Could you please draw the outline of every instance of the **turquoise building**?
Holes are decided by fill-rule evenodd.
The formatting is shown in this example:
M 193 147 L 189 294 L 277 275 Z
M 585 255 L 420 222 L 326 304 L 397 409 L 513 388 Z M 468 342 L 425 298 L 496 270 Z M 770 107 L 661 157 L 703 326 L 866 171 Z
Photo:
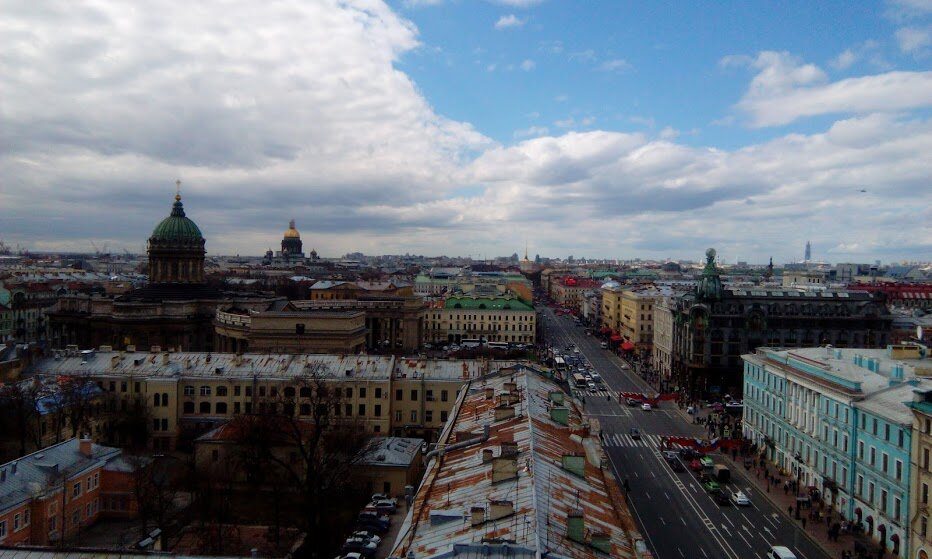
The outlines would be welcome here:
M 744 436 L 756 444 L 762 456 L 785 473 L 798 479 L 801 497 L 807 495 L 810 488 L 818 490 L 822 498 L 847 519 L 862 525 L 868 535 L 899 557 L 907 557 L 912 415 L 908 403 L 912 401 L 914 391 L 932 389 L 932 381 L 916 376 L 916 364 L 927 368 L 929 360 L 925 351 L 904 351 L 904 346 L 889 346 L 884 350 L 833 348 L 829 346 L 786 350 L 759 347 L 754 354 L 744 355 Z

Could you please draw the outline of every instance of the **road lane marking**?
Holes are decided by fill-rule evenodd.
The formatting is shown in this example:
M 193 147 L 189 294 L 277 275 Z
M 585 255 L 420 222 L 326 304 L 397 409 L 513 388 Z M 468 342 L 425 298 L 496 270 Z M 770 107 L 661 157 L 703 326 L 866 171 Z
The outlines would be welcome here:
M 671 498 L 669 494 L 665 491 L 664 490 L 664 494 L 668 500 L 671 500 Z
M 651 499 L 649 492 L 645 491 L 644 493 L 647 498 L 650 499 Z
M 704 548 L 700 547 L 699 550 L 702 552 L 703 556 L 708 557 L 708 556 L 705 551 Z
M 678 547 L 677 549 L 680 555 L 685 558 L 685 555 L 681 549 L 681 548 Z
M 660 516 L 658 517 L 663 524 L 664 525 L 666 525 L 666 523 L 662 516 Z
M 728 518 L 728 516 L 723 514 L 723 518 L 734 528 L 736 528 L 735 524 Z
M 680 519 L 684 526 L 688 526 L 684 518 L 684 517 L 681 516 Z

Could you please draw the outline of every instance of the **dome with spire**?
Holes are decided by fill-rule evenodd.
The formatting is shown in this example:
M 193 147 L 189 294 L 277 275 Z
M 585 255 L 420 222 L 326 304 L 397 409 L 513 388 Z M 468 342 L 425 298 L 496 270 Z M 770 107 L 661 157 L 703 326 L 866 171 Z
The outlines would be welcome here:
M 300 233 L 296 229 L 295 225 L 295 221 L 293 218 L 289 223 L 289 227 L 284 233 L 284 238 L 300 238 Z
M 175 201 L 170 215 L 161 221 L 155 228 L 150 238 L 150 242 L 170 243 L 175 242 L 180 243 L 203 242 L 204 238 L 198 226 L 190 218 L 186 217 L 179 192 L 175 197 Z

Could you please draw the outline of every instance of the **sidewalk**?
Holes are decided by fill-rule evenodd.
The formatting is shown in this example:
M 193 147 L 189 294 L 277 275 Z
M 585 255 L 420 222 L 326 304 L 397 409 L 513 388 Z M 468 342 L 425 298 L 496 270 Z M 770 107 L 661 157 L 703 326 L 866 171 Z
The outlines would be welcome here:
M 865 535 L 839 534 L 837 542 L 829 539 L 828 530 L 831 525 L 842 522 L 843 518 L 838 513 L 831 513 L 820 503 L 813 503 L 810 508 L 803 509 L 800 519 L 796 519 L 796 493 L 791 490 L 785 492 L 783 486 L 784 481 L 792 481 L 792 476 L 782 476 L 778 468 L 770 462 L 765 463 L 765 468 L 770 475 L 776 477 L 776 482 L 768 487 L 764 473 L 757 468 L 757 461 L 755 457 L 755 465 L 748 469 L 744 468 L 744 457 L 738 453 L 737 459 L 732 459 L 732 454 L 727 452 L 719 452 L 719 457 L 733 472 L 742 474 L 757 494 L 770 500 L 788 522 L 795 523 L 797 527 L 804 527 L 805 534 L 832 559 L 841 559 L 843 551 L 850 551 L 852 559 L 859 557 L 854 553 L 856 541 L 868 551 L 867 557 L 871 559 L 893 559 L 897 557 L 888 551 L 879 555 L 879 546 Z M 682 415 L 691 423 L 693 418 L 677 406 Z M 822 512 L 821 521 L 810 516 L 814 512 Z M 708 409 L 702 409 L 699 416 L 704 417 L 710 413 Z M 789 515 L 790 507 L 794 507 L 793 516 Z

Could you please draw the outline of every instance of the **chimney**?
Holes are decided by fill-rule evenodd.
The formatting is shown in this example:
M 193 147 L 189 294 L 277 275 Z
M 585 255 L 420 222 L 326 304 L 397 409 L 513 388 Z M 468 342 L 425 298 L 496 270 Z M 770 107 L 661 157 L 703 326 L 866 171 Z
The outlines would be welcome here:
M 167 351 L 162 354 L 162 365 L 168 365 L 170 361 L 170 355 Z
M 603 532 L 598 532 L 591 535 L 590 545 L 603 553 L 610 553 L 611 547 L 610 536 Z
M 494 410 L 494 417 L 495 421 L 500 421 L 511 418 L 515 417 L 515 409 L 513 406 L 505 405 L 499 405 Z
M 84 457 L 91 458 L 93 454 L 92 441 L 87 435 L 83 435 L 79 442 L 79 451 Z
M 553 407 L 550 411 L 551 418 L 554 422 L 564 426 L 568 425 L 569 421 L 569 410 L 565 407 Z
M 489 448 L 487 448 L 482 450 L 482 459 L 483 463 L 490 462 L 493 458 L 493 450 Z
M 494 395 L 494 388 L 488 386 L 485 390 L 485 400 L 489 400 L 493 399 Z
M 480 506 L 473 506 L 470 510 L 470 517 L 472 526 L 479 526 L 485 522 L 485 509 Z
M 126 347 L 126 351 L 131 353 L 136 351 L 136 346 L 134 345 L 127 345 Z
M 585 543 L 585 536 L 583 512 L 581 509 L 571 509 L 567 515 L 567 530 L 566 537 L 571 540 L 580 543 Z
M 567 471 L 585 479 L 585 458 L 582 456 L 572 455 L 568 455 L 562 455 L 562 468 Z
M 562 391 L 551 391 L 549 394 L 549 398 L 552 403 L 560 405 L 564 404 L 564 395 Z
M 512 501 L 502 500 L 494 500 L 490 502 L 490 509 L 489 520 L 494 521 L 511 515 L 515 513 L 514 503 Z
M 120 361 L 121 361 L 121 357 L 119 355 L 115 355 L 111 357 L 111 368 L 116 368 Z
M 494 484 L 503 481 L 515 479 L 518 477 L 517 459 L 514 457 L 504 457 L 500 456 L 492 459 L 492 483 Z

